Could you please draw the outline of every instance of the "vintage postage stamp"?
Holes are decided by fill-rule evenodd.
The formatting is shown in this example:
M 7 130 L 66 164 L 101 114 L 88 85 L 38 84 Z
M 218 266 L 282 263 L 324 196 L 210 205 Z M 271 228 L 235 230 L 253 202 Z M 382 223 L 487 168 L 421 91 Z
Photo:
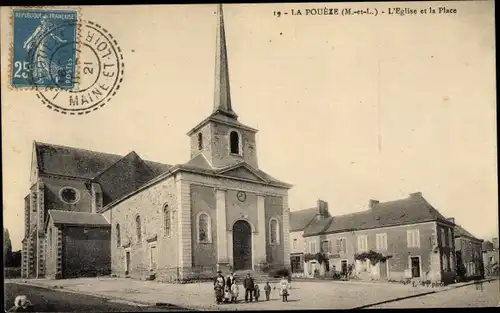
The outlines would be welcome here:
M 78 28 L 80 32 L 75 41 L 75 45 L 71 45 L 71 53 L 65 44 L 60 45 L 58 49 L 54 50 L 52 59 L 63 59 L 68 55 L 78 55 L 79 74 L 76 78 L 76 83 L 70 88 L 65 88 L 65 81 L 52 79 L 52 86 L 56 88 L 40 88 L 36 84 L 37 90 L 36 95 L 47 107 L 63 114 L 74 115 L 86 114 L 96 110 L 109 102 L 119 89 L 123 79 L 124 69 L 123 54 L 115 39 L 108 30 L 97 23 L 90 21 L 83 20 L 59 25 L 59 28 L 65 28 L 72 23 L 72 28 Z M 69 80 L 72 75 L 67 75 Z M 70 72 L 62 72 L 67 74 Z
M 10 82 L 12 87 L 16 88 L 31 87 L 43 87 L 64 89 L 68 90 L 74 88 L 76 75 L 77 43 L 77 33 L 78 10 L 41 9 L 14 9 L 12 19 L 13 29 Z

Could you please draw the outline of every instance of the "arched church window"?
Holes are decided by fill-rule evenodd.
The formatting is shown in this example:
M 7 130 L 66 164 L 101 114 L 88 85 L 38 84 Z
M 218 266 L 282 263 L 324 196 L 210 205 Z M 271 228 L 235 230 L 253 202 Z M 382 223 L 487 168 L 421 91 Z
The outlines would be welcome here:
M 171 218 L 170 209 L 167 203 L 164 207 L 163 211 L 164 217 L 164 232 L 165 236 L 170 236 L 171 224 Z
M 270 244 L 279 244 L 279 238 L 280 240 L 279 231 L 279 223 L 277 219 L 275 218 L 271 218 L 269 222 L 269 240 Z
M 210 216 L 206 213 L 201 212 L 198 216 L 198 220 L 197 222 L 198 228 L 197 237 L 199 243 L 211 243 L 211 221 Z
M 232 131 L 230 134 L 230 147 L 231 153 L 238 154 L 240 154 L 240 145 L 239 141 L 240 141 L 239 135 L 236 131 Z
M 137 241 L 140 242 L 141 242 L 142 239 L 141 224 L 140 216 L 138 215 L 136 218 L 136 231 Z
M 121 244 L 120 226 L 119 224 L 116 224 L 116 238 L 117 246 L 118 248 Z
M 198 133 L 198 150 L 202 150 L 203 146 L 203 137 L 202 133 Z

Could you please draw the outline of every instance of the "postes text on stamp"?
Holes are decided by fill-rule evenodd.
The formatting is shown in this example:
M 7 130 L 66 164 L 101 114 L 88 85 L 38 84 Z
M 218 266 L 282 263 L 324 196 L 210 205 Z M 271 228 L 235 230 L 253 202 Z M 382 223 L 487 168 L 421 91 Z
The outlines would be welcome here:
M 42 87 L 66 89 L 71 89 L 75 87 L 77 50 L 77 26 L 78 14 L 76 10 L 65 10 L 40 8 L 42 9 L 13 9 L 13 35 L 11 69 L 11 86 L 15 88 L 36 87 Z
M 123 79 L 124 68 L 123 55 L 117 42 L 108 30 L 97 23 L 91 21 L 79 20 L 81 21 L 62 24 L 52 29 L 57 33 L 59 28 L 65 28 L 71 24 L 79 30 L 75 45 L 68 42 L 60 43 L 58 47 L 51 51 L 50 59 L 54 60 L 64 58 L 60 54 L 66 55 L 68 50 L 67 45 L 79 51 L 73 51 L 72 55 L 78 55 L 79 73 L 76 77 L 73 88 L 66 88 L 60 85 L 60 81 L 53 81 L 54 88 L 48 88 L 36 84 L 37 96 L 47 107 L 63 114 L 74 115 L 80 115 L 90 113 L 107 104 L 113 97 L 119 89 Z

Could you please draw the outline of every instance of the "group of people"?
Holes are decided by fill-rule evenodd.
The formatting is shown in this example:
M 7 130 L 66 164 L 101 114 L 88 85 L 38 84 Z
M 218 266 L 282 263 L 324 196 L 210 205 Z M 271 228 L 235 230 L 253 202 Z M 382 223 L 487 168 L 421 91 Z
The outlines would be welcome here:
M 221 271 L 217 271 L 217 276 L 214 281 L 214 286 L 216 302 L 217 304 L 226 303 L 236 303 L 239 295 L 239 288 L 236 277 L 232 271 L 227 278 L 224 278 Z M 249 272 L 243 281 L 243 287 L 245 290 L 245 302 L 253 302 L 253 298 L 258 303 L 260 296 L 260 288 L 258 284 L 254 282 L 254 281 Z M 289 281 L 285 275 L 281 280 L 279 284 L 280 291 L 279 292 L 283 302 L 288 302 L 288 298 L 290 286 Z M 277 287 L 272 288 L 268 280 L 264 286 L 264 290 L 266 298 L 266 302 L 270 300 L 271 290 Z

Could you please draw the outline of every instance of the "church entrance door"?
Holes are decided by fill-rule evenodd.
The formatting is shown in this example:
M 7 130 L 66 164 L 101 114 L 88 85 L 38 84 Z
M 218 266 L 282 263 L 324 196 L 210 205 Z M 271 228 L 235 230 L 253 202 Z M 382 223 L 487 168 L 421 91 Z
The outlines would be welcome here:
M 252 269 L 252 233 L 250 224 L 246 221 L 240 220 L 235 223 L 233 227 L 233 255 L 234 265 L 233 263 L 234 270 L 245 270 Z

